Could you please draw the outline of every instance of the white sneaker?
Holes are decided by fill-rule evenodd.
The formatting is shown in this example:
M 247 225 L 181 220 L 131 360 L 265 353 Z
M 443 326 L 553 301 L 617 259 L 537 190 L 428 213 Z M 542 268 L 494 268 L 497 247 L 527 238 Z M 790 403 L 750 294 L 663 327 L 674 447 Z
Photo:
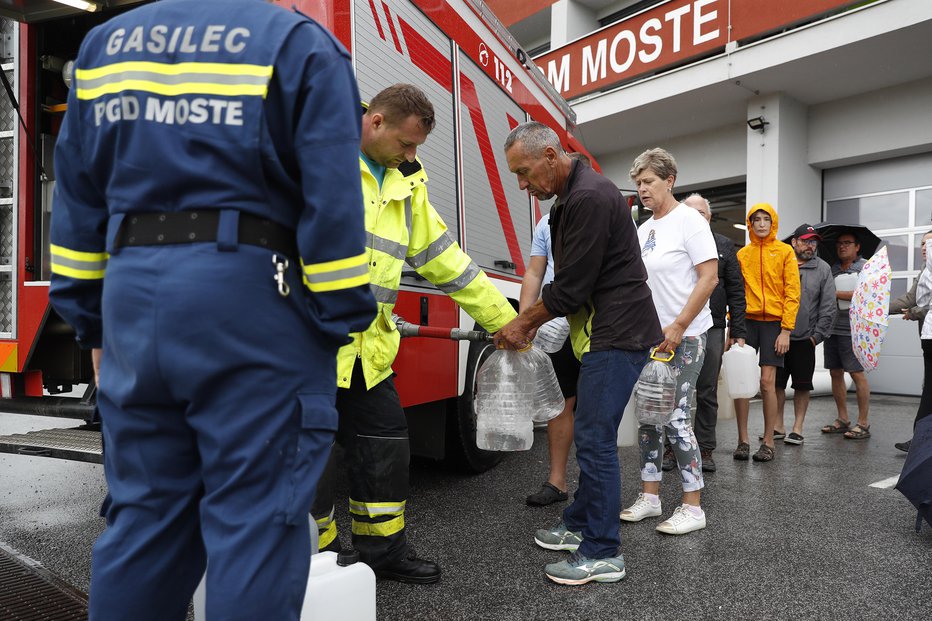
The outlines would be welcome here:
M 663 533 L 673 535 L 683 535 L 706 527 L 706 518 L 704 513 L 699 517 L 694 516 L 692 512 L 680 505 L 674 512 L 671 517 L 657 526 L 656 530 Z
M 633 522 L 638 522 L 648 517 L 653 517 L 660 516 L 662 512 L 661 505 L 659 502 L 655 505 L 652 504 L 645 498 L 643 493 L 639 493 L 637 500 L 629 507 L 623 510 L 620 514 L 620 519 L 624 521 Z

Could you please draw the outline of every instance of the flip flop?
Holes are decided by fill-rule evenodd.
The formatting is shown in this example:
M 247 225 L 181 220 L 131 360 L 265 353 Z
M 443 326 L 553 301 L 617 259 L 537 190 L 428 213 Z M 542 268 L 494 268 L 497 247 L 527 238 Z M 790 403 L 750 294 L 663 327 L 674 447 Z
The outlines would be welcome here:
M 850 421 L 843 421 L 840 419 L 836 418 L 832 424 L 826 425 L 821 428 L 821 432 L 827 434 L 844 434 L 850 430 Z

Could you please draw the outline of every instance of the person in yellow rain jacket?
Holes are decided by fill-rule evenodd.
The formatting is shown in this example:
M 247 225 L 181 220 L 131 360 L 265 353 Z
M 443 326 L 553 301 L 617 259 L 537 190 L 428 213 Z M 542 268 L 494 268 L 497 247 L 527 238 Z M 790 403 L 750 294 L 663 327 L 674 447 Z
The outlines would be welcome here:
M 774 208 L 768 203 L 757 203 L 749 209 L 747 220 L 750 243 L 738 251 L 737 255 L 745 283 L 747 344 L 760 351 L 761 380 L 760 385 L 763 404 L 764 430 L 759 450 L 753 455 L 754 461 L 763 462 L 771 461 L 774 456 L 774 430 L 778 420 L 777 403 L 775 388 L 776 368 L 783 366 L 783 356 L 789 350 L 790 334 L 794 328 L 800 300 L 800 279 L 797 261 L 792 247 L 777 239 L 778 217 Z M 749 399 L 735 399 L 735 406 L 739 440 L 733 459 L 744 461 L 749 460 L 750 450 L 748 431 Z
M 399 349 L 400 338 L 391 317 L 398 293 L 402 269 L 407 265 L 451 297 L 484 328 L 493 334 L 517 315 L 514 308 L 458 244 L 428 200 L 426 172 L 416 156 L 417 147 L 425 142 L 434 125 L 434 108 L 424 93 L 412 85 L 394 84 L 374 97 L 363 115 L 360 159 L 371 289 L 378 303 L 378 316 L 365 331 L 352 334 L 352 342 L 339 351 L 337 361 L 339 428 L 336 441 L 344 448 L 349 479 L 353 545 L 379 577 L 414 583 L 429 583 L 439 581 L 440 569 L 436 563 L 418 558 L 408 549 L 405 533 L 404 515 L 408 486 L 409 448 L 406 417 L 391 377 L 391 365 Z M 332 460 L 312 511 L 319 528 L 321 550 L 341 548 L 333 516 Z

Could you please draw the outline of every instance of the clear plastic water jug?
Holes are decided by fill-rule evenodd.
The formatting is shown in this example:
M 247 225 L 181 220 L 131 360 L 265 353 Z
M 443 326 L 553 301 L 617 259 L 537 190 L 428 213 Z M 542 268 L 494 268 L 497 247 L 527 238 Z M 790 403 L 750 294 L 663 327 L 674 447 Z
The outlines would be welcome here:
M 541 325 L 538 330 L 533 342 L 534 346 L 546 353 L 556 353 L 563 347 L 570 330 L 569 324 L 565 317 L 558 317 Z
M 723 354 L 722 370 L 729 396 L 733 399 L 744 398 L 752 398 L 758 393 L 760 384 L 760 370 L 758 365 L 757 354 L 753 347 L 745 345 L 736 344 Z
M 655 348 L 651 352 L 650 360 L 643 368 L 635 387 L 636 403 L 636 412 L 639 423 L 647 425 L 662 425 L 668 423 L 671 418 L 675 404 L 676 373 L 669 361 L 673 360 L 674 352 L 665 353 L 659 352 Z
M 527 351 L 497 350 L 484 362 L 477 375 L 476 403 L 477 423 L 477 446 L 484 450 L 507 451 L 528 450 L 533 442 L 533 419 L 548 420 L 557 415 L 564 408 L 564 401 L 549 356 L 533 347 Z
M 532 392 L 530 403 L 531 418 L 533 422 L 546 422 L 560 414 L 564 408 L 565 402 L 550 357 L 538 348 L 532 346 L 529 350 L 519 352 L 519 362 L 525 366 Z

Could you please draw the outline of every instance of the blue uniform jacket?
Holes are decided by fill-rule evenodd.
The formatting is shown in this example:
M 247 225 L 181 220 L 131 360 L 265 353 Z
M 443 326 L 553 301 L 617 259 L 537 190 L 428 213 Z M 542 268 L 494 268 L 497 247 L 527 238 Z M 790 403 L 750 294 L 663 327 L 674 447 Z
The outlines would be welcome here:
M 357 161 L 359 140 L 358 93 L 347 52 L 326 30 L 312 20 L 258 0 L 163 0 L 114 18 L 89 32 L 77 56 L 75 77 L 54 158 L 57 177 L 51 225 L 52 276 L 50 295 L 54 307 L 76 330 L 83 347 L 101 346 L 101 293 L 113 237 L 123 216 L 136 212 L 232 209 L 268 218 L 296 231 L 312 319 L 325 335 L 343 344 L 349 333 L 365 329 L 374 317 L 375 305 L 368 287 L 363 208 Z

